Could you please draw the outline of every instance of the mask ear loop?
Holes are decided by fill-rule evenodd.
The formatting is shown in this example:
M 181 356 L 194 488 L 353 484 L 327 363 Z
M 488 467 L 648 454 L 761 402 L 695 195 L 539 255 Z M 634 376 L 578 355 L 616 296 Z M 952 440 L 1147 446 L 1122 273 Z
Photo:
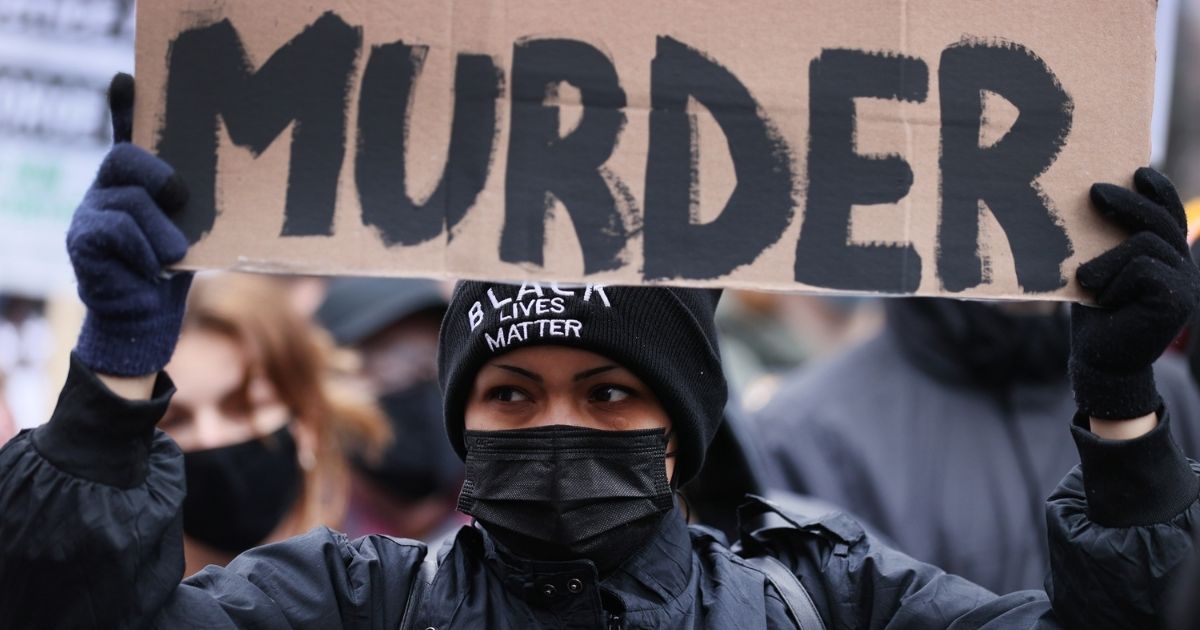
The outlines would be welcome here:
M 669 483 L 672 493 L 677 498 L 677 504 L 683 507 L 685 522 L 691 523 L 691 507 L 686 497 L 676 485 L 676 479 L 673 475 Z M 670 440 L 675 431 L 673 426 L 664 436 L 665 443 L 669 446 Z M 664 459 L 676 457 L 677 449 L 665 452 Z
M 669 447 L 671 438 L 674 433 L 674 426 L 664 434 L 664 450 Z M 677 450 L 667 451 L 664 454 L 664 460 L 676 457 Z M 669 481 L 669 485 L 673 491 L 677 491 L 677 488 L 674 475 L 672 477 Z

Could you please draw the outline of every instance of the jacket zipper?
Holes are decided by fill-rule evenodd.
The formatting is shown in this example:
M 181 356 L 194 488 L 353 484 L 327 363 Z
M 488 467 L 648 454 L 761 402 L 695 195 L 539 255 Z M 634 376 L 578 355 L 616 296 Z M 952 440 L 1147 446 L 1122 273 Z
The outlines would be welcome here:
M 610 613 L 608 617 L 607 630 L 622 630 L 623 627 L 622 623 L 622 619 L 620 615 Z

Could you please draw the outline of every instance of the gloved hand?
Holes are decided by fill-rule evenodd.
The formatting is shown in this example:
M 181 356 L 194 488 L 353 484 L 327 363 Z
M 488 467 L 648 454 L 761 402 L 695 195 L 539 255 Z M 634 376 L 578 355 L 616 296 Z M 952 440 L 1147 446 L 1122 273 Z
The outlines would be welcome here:
M 1134 175 L 1135 191 L 1109 184 L 1095 184 L 1091 190 L 1091 201 L 1100 213 L 1133 233 L 1124 242 L 1078 268 L 1076 277 L 1081 287 L 1093 293 L 1099 307 L 1072 306 L 1072 348 L 1069 369 L 1079 410 L 1091 417 L 1110 420 L 1139 418 L 1156 410 L 1160 404 L 1151 366 L 1175 338 L 1200 301 L 1200 271 L 1191 258 L 1186 240 L 1186 216 L 1175 188 L 1165 176 L 1150 168 L 1139 168 Z
M 74 215 L 67 234 L 67 247 L 87 314 L 75 348 L 77 358 L 97 373 L 119 376 L 138 376 L 158 373 L 171 357 L 179 332 L 192 273 L 168 273 L 163 268 L 184 258 L 189 242 L 167 216 L 185 206 L 187 190 L 168 164 L 131 143 L 134 78 L 120 73 L 112 81 L 108 94 L 113 126 L 114 145 L 102 163 L 95 180 Z

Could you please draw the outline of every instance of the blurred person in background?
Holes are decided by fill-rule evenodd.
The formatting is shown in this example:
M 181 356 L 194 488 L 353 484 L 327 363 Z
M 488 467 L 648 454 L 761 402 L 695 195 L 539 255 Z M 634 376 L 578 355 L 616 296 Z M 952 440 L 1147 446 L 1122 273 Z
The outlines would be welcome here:
M 1195 630 L 1200 627 L 1200 541 L 1196 541 L 1189 565 L 1178 583 L 1172 601 L 1171 630 Z
M 8 386 L 5 395 L 5 402 L 17 429 L 33 427 L 44 420 L 45 412 L 51 394 L 47 381 L 47 369 L 52 353 L 54 337 L 45 315 L 46 303 L 42 299 L 12 294 L 0 295 L 0 368 L 7 376 Z
M 1194 382 L 1200 387 L 1200 315 L 1196 315 L 1189 323 L 1181 337 L 1183 342 L 1182 346 L 1186 357 L 1190 373 Z M 1195 238 L 1197 237 L 1195 229 L 1192 234 L 1193 241 L 1190 250 L 1193 260 L 1200 261 L 1200 239 Z M 1200 199 L 1193 202 L 1197 209 L 1197 213 L 1200 214 Z M 1194 220 L 1194 226 L 1200 231 L 1200 220 Z
M 168 367 L 177 388 L 160 426 L 183 450 L 188 493 L 182 507 L 186 569 L 188 576 L 209 564 L 224 565 L 239 553 L 258 544 L 290 537 L 319 525 L 340 526 L 347 499 L 347 469 L 340 444 L 349 439 L 380 442 L 388 439 L 386 426 L 369 399 L 359 401 L 329 380 L 329 343 L 321 331 L 290 307 L 285 286 L 272 277 L 228 273 L 198 278 L 190 293 L 178 345 Z
M 881 317 L 875 301 L 856 297 L 797 295 L 742 290 L 728 291 L 718 308 L 716 321 L 722 341 L 722 357 L 732 390 L 739 394 L 741 406 L 746 410 L 754 410 L 766 403 L 778 388 L 780 377 L 797 369 L 807 361 L 821 359 L 878 331 Z
M 425 540 L 436 539 L 468 520 L 455 509 L 464 466 L 446 440 L 436 365 L 438 330 L 448 302 L 439 284 L 431 280 L 377 278 L 337 278 L 328 285 L 325 299 L 316 313 L 317 320 L 328 329 L 340 347 L 355 349 L 361 360 L 361 374 L 386 415 L 394 438 L 386 444 L 345 444 L 352 463 L 350 503 L 341 530 L 353 537 L 376 533 Z
M 922 298 L 886 299 L 886 326 L 880 334 L 834 358 L 787 377 L 772 400 L 752 418 L 752 427 L 768 456 L 773 484 L 835 503 L 874 526 L 907 553 L 999 592 L 1041 587 L 1048 567 L 1044 502 L 1071 466 L 1074 443 L 1058 424 L 1076 408 L 1069 381 L 1070 321 L 1067 307 L 1053 303 L 992 303 Z M 1200 454 L 1200 399 L 1179 356 L 1167 355 L 1156 363 L 1154 373 L 1163 400 L 1173 411 L 1175 438 L 1190 457 Z
M 0 371 L 0 445 L 2 445 L 15 435 L 17 431 L 15 420 L 8 408 L 5 398 L 5 377 L 3 371 Z
M 1200 575 L 1200 571 L 1193 571 L 1192 575 L 1187 579 L 1187 592 L 1177 597 L 1178 604 L 1176 609 L 1174 625 L 1170 626 L 1174 630 L 1194 630 L 1200 627 L 1200 603 L 1200 599 L 1196 595 L 1200 590 L 1200 580 L 1195 576 Z

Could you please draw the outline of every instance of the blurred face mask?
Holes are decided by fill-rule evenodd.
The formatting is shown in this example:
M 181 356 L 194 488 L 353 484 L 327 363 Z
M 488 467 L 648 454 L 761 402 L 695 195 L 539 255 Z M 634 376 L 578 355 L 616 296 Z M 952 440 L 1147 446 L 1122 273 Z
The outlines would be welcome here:
M 1016 382 L 1054 382 L 1065 378 L 1069 346 L 1069 311 L 1059 306 L 1005 305 L 990 303 L 939 299 L 910 298 L 887 303 L 889 322 L 901 333 L 895 337 L 903 349 L 921 363 L 936 366 L 941 370 L 968 376 L 976 382 L 991 386 L 1006 385 Z
M 393 496 L 402 501 L 414 501 L 442 493 L 450 494 L 462 479 L 462 463 L 447 441 L 442 416 L 442 397 L 436 381 L 423 381 L 381 396 L 377 402 L 387 415 L 395 438 L 377 458 L 355 457 L 354 464 Z
M 183 505 L 183 529 L 187 535 L 211 547 L 232 554 L 240 553 L 260 543 L 273 531 L 297 499 L 301 483 L 296 444 L 288 427 L 284 426 L 269 436 L 227 446 L 183 453 L 188 492 Z
M 657 530 L 663 514 L 673 507 L 673 493 L 666 476 L 665 453 L 668 439 L 663 429 L 612 431 L 558 425 L 528 429 L 466 432 L 466 476 L 459 502 L 459 510 L 476 518 L 493 537 L 518 556 L 538 560 L 563 560 L 585 558 L 594 562 L 602 574 L 608 573 L 642 545 Z

